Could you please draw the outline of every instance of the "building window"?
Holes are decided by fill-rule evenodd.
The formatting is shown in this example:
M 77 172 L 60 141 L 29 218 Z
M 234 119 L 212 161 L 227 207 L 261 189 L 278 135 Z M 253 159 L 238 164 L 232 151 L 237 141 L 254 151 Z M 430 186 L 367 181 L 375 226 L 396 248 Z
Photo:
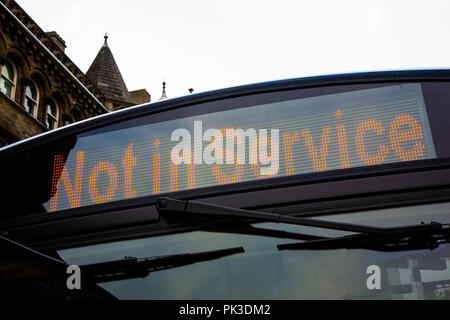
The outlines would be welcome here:
M 39 96 L 37 88 L 35 84 L 31 82 L 25 87 L 25 94 L 23 106 L 24 106 L 25 110 L 35 117 L 37 117 L 38 103 Z
M 52 101 L 47 101 L 46 106 L 46 124 L 47 128 L 51 130 L 57 128 L 58 126 L 58 108 L 56 104 Z
M 14 66 L 11 63 L 7 62 L 5 64 L 1 66 L 0 90 L 0 91 L 9 97 L 12 98 L 14 97 L 16 84 L 16 74 Z
M 73 117 L 71 115 L 65 114 L 62 116 L 63 126 L 64 126 L 74 123 Z

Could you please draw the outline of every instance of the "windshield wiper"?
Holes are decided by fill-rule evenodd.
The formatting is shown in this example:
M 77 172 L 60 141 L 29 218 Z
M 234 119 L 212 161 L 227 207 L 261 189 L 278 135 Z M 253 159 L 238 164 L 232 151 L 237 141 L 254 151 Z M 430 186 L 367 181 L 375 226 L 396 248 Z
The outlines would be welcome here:
M 17 298 L 27 294 L 38 296 L 50 296 L 65 297 L 74 292 L 67 289 L 66 282 L 68 276 L 67 271 L 68 264 L 63 261 L 41 253 L 10 239 L 0 237 L 0 247 L 3 259 L 8 259 L 5 263 L 12 266 L 0 271 L 0 298 L 4 289 L 9 292 L 17 292 Z M 217 259 L 228 256 L 245 252 L 243 246 L 223 249 L 191 253 L 186 253 L 144 258 L 126 257 L 124 259 L 79 266 L 81 271 L 82 291 L 75 296 L 75 298 L 84 298 L 88 297 L 102 299 L 116 299 L 110 293 L 96 285 L 99 283 L 145 277 L 150 273 Z M 53 290 L 45 290 L 49 286 Z M 25 294 L 23 290 L 28 290 Z
M 303 218 L 259 211 L 247 210 L 236 208 L 194 201 L 180 200 L 165 197 L 157 199 L 157 208 L 159 212 L 168 213 L 170 212 L 187 215 L 207 215 L 233 217 L 237 217 L 254 219 L 260 221 L 282 223 L 327 229 L 346 231 L 368 234 L 394 234 L 414 232 L 420 232 L 430 230 L 440 230 L 442 225 L 438 223 L 421 224 L 397 227 L 390 227 L 386 228 L 346 223 L 312 219 L 310 218 Z
M 448 224 L 443 225 L 438 223 L 431 223 L 436 225 L 436 228 L 422 231 L 401 232 L 388 234 L 359 234 L 327 239 L 314 240 L 298 243 L 281 244 L 277 246 L 278 250 L 320 250 L 343 249 L 367 249 L 377 251 L 390 252 L 428 249 L 432 250 L 436 248 L 441 244 L 450 242 L 450 229 Z
M 215 260 L 224 257 L 245 252 L 244 247 L 236 247 L 231 248 L 191 253 L 175 254 L 171 255 L 142 258 L 129 257 L 119 260 L 80 266 L 81 274 L 88 274 L 95 283 L 99 283 L 136 278 L 144 278 L 150 273 L 207 261 Z
M 448 242 L 450 229 L 448 224 L 443 224 L 434 222 L 395 227 L 378 227 L 305 218 L 258 211 L 248 210 L 200 202 L 165 198 L 158 198 L 157 203 L 157 209 L 162 213 L 172 213 L 184 215 L 206 215 L 230 217 L 237 217 L 253 219 L 258 221 L 284 223 L 333 230 L 356 232 L 357 234 L 343 237 L 315 239 L 298 243 L 277 245 L 279 250 L 300 250 L 309 249 L 313 250 L 347 248 L 362 248 L 381 251 L 393 251 L 427 249 L 434 249 L 442 243 Z
M 126 257 L 123 259 L 79 266 L 81 271 L 83 282 L 88 283 L 98 283 L 135 278 L 142 278 L 146 276 L 150 273 L 207 261 L 215 260 L 224 257 L 245 252 L 243 247 L 228 248 L 216 250 L 160 256 L 142 258 L 130 257 Z M 66 270 L 69 265 L 63 261 L 43 254 L 19 243 L 0 236 L 0 246 L 4 256 L 7 252 L 9 256 L 21 258 L 28 265 L 39 263 L 40 274 L 33 272 L 25 276 L 21 274 L 16 277 L 9 275 L 7 280 L 0 279 L 0 285 L 7 283 L 5 282 L 29 281 L 40 279 L 52 279 L 54 280 L 67 278 Z M 60 283 L 65 284 L 65 280 Z

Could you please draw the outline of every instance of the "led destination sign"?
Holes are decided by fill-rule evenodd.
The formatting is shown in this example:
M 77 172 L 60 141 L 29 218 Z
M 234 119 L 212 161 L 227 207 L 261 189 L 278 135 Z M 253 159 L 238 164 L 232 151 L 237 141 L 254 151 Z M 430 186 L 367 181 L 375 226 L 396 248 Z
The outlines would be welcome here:
M 420 84 L 403 84 L 370 89 L 305 98 L 241 108 L 137 126 L 78 138 L 75 146 L 68 155 L 56 154 L 53 159 L 52 197 L 45 205 L 49 212 L 120 200 L 191 189 L 331 170 L 434 158 L 436 156 Z

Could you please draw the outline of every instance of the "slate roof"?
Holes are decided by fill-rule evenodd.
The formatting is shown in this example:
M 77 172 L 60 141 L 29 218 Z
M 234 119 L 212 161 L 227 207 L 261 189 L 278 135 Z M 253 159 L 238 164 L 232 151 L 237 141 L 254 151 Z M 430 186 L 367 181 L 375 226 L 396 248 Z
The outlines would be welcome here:
M 129 93 L 112 53 L 107 42 L 108 37 L 105 35 L 105 41 L 86 74 L 87 77 L 97 86 L 107 99 L 125 102 L 130 102 Z

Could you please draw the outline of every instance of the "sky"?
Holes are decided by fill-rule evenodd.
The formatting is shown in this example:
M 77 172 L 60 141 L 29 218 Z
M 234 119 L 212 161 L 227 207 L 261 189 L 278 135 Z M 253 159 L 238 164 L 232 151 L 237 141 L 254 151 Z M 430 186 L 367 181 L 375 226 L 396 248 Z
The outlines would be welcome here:
M 290 1 L 284 0 L 221 0 L 126 0 L 16 0 L 20 5 L 44 31 L 55 31 L 67 42 L 66 54 L 85 73 L 103 44 L 105 31 L 109 37 L 108 42 L 129 91 L 144 88 L 151 94 L 153 102 L 160 99 L 163 79 L 167 82 L 167 96 L 172 97 L 189 94 L 188 89 L 193 88 L 195 92 L 199 92 L 245 84 L 306 76 L 366 71 L 402 69 L 450 68 L 450 0 L 403 1 L 341 0 Z

